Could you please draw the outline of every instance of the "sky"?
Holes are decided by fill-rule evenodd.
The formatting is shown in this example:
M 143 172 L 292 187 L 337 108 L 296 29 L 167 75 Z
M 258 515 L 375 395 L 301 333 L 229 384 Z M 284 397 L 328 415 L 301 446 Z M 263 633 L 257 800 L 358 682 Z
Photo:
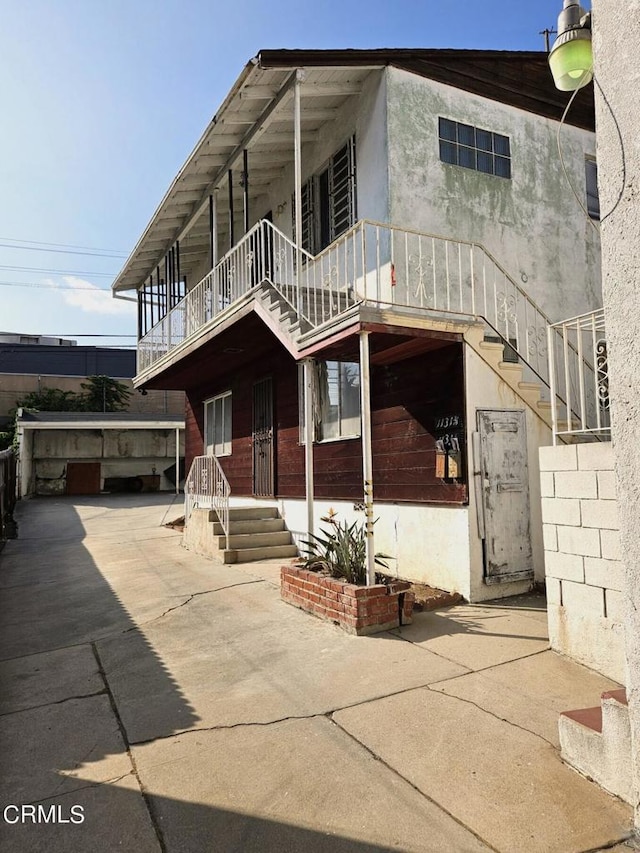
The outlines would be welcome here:
M 134 346 L 136 328 L 135 305 L 112 299 L 109 288 L 185 159 L 247 62 L 263 48 L 314 48 L 439 47 L 511 50 L 544 50 L 541 29 L 555 27 L 562 1 L 464 0 L 369 0 L 318 0 L 304 4 L 290 0 L 236 0 L 223 4 L 216 0 L 27 0 L 0 0 L 0 331 L 75 338 L 80 344 Z

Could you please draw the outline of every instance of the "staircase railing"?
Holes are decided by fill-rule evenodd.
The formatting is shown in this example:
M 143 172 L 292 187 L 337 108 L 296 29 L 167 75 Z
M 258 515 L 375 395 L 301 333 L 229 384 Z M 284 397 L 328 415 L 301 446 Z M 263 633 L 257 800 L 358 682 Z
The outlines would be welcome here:
M 549 346 L 556 351 L 565 346 L 560 328 L 554 326 L 544 312 L 481 244 L 451 239 L 362 219 L 315 257 L 300 249 L 300 268 L 296 276 L 297 247 L 269 221 L 259 221 L 183 299 L 138 344 L 138 374 L 146 369 L 262 283 L 267 281 L 309 326 L 315 328 L 337 318 L 357 303 L 364 302 L 383 307 L 401 307 L 483 318 L 545 385 L 550 387 Z M 571 411 L 571 395 L 566 376 L 559 376 L 554 388 L 561 405 Z M 593 362 L 578 359 L 589 382 L 595 377 Z M 578 352 L 571 341 L 568 350 Z
M 549 326 L 549 365 L 551 392 L 552 420 L 554 444 L 557 436 L 570 435 L 609 435 L 611 430 L 609 398 L 609 381 L 604 311 L 600 309 Z M 556 390 L 559 385 L 564 389 L 565 400 L 564 413 L 559 410 Z M 569 411 L 571 416 L 561 417 Z
M 229 483 L 217 457 L 208 455 L 195 457 L 190 468 L 184 487 L 185 499 L 185 524 L 187 524 L 194 508 L 215 509 L 219 521 L 223 529 L 226 541 L 226 550 L 229 550 L 229 504 L 231 491 Z

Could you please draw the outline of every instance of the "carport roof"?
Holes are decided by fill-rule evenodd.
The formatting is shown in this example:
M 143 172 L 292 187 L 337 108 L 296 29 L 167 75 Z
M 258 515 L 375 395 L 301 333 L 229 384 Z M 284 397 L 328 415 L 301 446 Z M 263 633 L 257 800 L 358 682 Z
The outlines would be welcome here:
M 78 429 L 82 428 L 89 429 L 185 429 L 185 418 L 179 415 L 169 415 L 149 413 L 114 412 L 107 413 L 97 412 L 24 412 L 18 416 L 18 425 L 30 429 Z

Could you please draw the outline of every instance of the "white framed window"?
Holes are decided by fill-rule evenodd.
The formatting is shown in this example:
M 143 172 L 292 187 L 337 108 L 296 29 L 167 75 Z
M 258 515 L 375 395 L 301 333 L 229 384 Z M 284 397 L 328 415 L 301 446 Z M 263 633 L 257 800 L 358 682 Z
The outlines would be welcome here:
M 360 365 L 356 362 L 319 361 L 314 363 L 313 384 L 314 442 L 322 442 L 361 437 L 360 382 Z M 299 403 L 300 443 L 305 443 L 304 390 L 304 366 L 301 364 L 299 374 Z
M 206 455 L 223 456 L 232 454 L 232 392 L 228 391 L 204 402 L 205 450 Z
M 459 166 L 507 179 L 511 179 L 511 154 L 509 137 L 439 116 L 439 140 L 440 160 L 445 163 Z

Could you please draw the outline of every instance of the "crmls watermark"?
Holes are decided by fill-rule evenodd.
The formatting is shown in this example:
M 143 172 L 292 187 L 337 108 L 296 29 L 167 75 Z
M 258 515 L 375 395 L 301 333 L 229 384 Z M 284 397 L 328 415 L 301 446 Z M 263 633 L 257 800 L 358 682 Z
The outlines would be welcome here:
M 81 824 L 85 821 L 84 807 L 79 805 L 71 805 L 68 810 L 58 805 L 18 805 L 10 804 L 4 807 L 2 814 L 4 822 L 11 825 L 18 824 Z

